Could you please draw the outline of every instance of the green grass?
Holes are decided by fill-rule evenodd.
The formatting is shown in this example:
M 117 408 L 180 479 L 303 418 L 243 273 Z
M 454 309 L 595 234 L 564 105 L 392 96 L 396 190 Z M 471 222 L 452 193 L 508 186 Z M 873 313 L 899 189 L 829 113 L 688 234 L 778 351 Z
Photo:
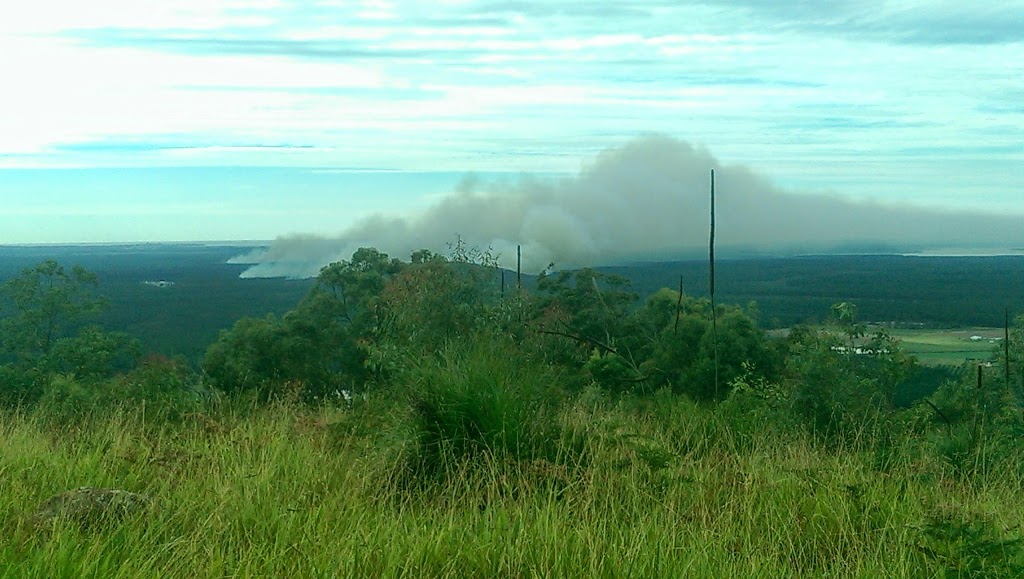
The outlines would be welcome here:
M 967 328 L 963 329 L 935 330 L 931 329 L 899 329 L 891 331 L 892 335 L 901 340 L 901 345 L 907 353 L 916 357 L 923 365 L 944 365 L 959 366 L 969 359 L 988 360 L 993 358 L 992 354 L 1003 334 L 1003 330 L 998 328 Z M 981 341 L 973 341 L 969 338 L 976 335 L 983 337 Z
M 401 404 L 371 401 L 367 408 L 310 410 L 282 404 L 236 415 L 194 417 L 171 429 L 144 423 L 136 413 L 122 412 L 68 427 L 31 414 L 3 414 L 0 424 L 0 577 L 94 578 L 185 577 L 684 577 L 930 577 L 1003 576 L 1018 569 L 1020 551 L 1007 546 L 1024 523 L 1022 469 L 959 475 L 908 440 L 886 472 L 876 471 L 871 452 L 826 451 L 801 437 L 762 436 L 739 445 L 715 413 L 677 397 L 663 396 L 641 405 L 617 405 L 589 392 L 561 409 L 553 419 L 585 436 L 586 464 L 565 465 L 538 458 L 478 454 L 470 460 L 452 459 L 443 473 L 416 490 L 389 484 L 416 438 Z M 32 509 L 54 493 L 81 486 L 114 487 L 151 495 L 159 505 L 148 514 L 113 527 L 86 531 L 67 523 L 44 535 L 28 525 Z

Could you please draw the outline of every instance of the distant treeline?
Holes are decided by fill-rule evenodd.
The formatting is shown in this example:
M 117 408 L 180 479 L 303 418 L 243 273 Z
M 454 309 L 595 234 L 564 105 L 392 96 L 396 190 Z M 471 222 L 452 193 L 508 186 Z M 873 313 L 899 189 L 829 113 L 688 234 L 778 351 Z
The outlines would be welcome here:
M 1024 307 L 1024 257 L 1010 256 L 986 257 L 920 257 L 880 255 L 844 256 L 720 260 L 716 265 L 716 293 L 723 303 L 747 303 L 755 300 L 761 313 L 759 323 L 765 328 L 788 327 L 796 324 L 822 321 L 832 303 L 847 301 L 857 303 L 861 320 L 936 327 L 977 326 L 1002 326 L 1005 308 L 1017 313 Z M 630 265 L 600 269 L 627 277 L 642 296 L 664 287 L 677 288 L 682 274 L 685 293 L 697 297 L 706 296 L 708 289 L 707 264 L 703 260 Z
M 182 355 L 194 365 L 222 330 L 230 327 L 240 318 L 270 313 L 281 314 L 295 306 L 311 287 L 313 280 L 245 279 L 238 278 L 246 266 L 226 264 L 228 260 L 251 249 L 246 247 L 210 246 L 199 244 L 140 244 L 108 246 L 46 246 L 0 247 L 0 283 L 45 259 L 53 259 L 62 263 L 80 265 L 98 275 L 101 293 L 110 300 L 110 307 L 95 321 L 110 331 L 123 331 L 139 338 L 144 350 L 169 355 Z M 144 283 L 165 281 L 173 283 L 163 288 Z
M 843 256 L 719 260 L 716 269 L 716 293 L 722 303 L 757 304 L 758 324 L 769 329 L 823 321 L 835 302 L 856 302 L 862 321 L 941 327 L 1002 325 L 1005 307 L 1013 313 L 1024 311 L 1024 257 L 963 257 Z M 0 247 L 0 282 L 46 258 L 70 264 L 80 264 L 98 275 L 103 292 L 112 305 L 98 320 L 104 327 L 138 336 L 146 350 L 172 355 L 181 354 L 195 364 L 219 333 L 241 318 L 283 313 L 294 307 L 312 286 L 312 280 L 239 279 L 245 266 L 227 264 L 227 260 L 252 248 L 182 244 L 145 244 L 125 246 Z M 707 297 L 707 262 L 700 260 L 603 267 L 598 271 L 625 276 L 642 299 L 662 288 L 678 289 L 681 275 L 685 295 Z M 145 286 L 144 281 L 170 281 L 174 285 L 166 287 Z M 506 272 L 505 283 L 510 290 L 515 284 L 515 272 Z M 528 290 L 535 285 L 535 276 L 523 275 L 523 284 Z M 500 283 L 501 274 L 495 273 L 495 283 Z

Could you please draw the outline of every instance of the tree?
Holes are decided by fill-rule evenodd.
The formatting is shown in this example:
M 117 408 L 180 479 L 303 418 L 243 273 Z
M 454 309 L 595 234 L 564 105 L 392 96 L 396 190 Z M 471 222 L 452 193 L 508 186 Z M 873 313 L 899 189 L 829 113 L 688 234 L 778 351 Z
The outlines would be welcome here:
M 412 253 L 411 263 L 398 274 L 390 278 L 380 296 L 380 323 L 375 337 L 413 355 L 438 351 L 449 342 L 472 339 L 472 335 L 485 326 L 497 324 L 494 307 L 498 302 L 498 286 L 493 282 L 497 264 L 490 250 L 469 249 L 460 238 L 449 246 L 451 256 L 447 257 L 423 249 Z
M 315 285 L 297 306 L 282 317 L 246 318 L 240 320 L 229 330 L 223 331 L 217 341 L 208 348 L 201 365 L 215 386 L 226 391 L 256 391 L 264 398 L 281 395 L 287 390 L 293 390 L 309 400 L 344 390 L 359 390 L 371 377 L 365 344 L 380 323 L 379 307 L 380 295 L 390 279 L 402 271 L 406 265 L 373 248 L 359 248 L 350 259 L 336 262 L 322 268 Z
M 399 273 L 405 265 L 400 260 L 391 258 L 385 253 L 374 248 L 364 247 L 355 251 L 351 259 L 332 263 L 322 268 L 317 278 L 316 284 L 304 302 L 319 301 L 321 307 L 331 310 L 331 314 L 344 323 L 356 323 L 358 315 L 367 313 L 371 308 L 371 302 L 377 298 L 383 290 L 389 278 Z
M 536 325 L 540 333 L 570 340 L 576 348 L 567 352 L 586 361 L 596 347 L 598 356 L 611 355 L 622 357 L 621 361 L 633 369 L 634 379 L 640 375 L 636 372 L 637 362 L 634 352 L 638 336 L 631 308 L 639 296 L 631 290 L 629 280 L 621 276 L 605 274 L 590 268 L 563 272 L 556 275 L 543 273 L 537 278 L 537 288 L 541 295 L 536 301 Z
M 847 346 L 851 354 L 855 348 L 855 341 L 863 337 L 866 333 L 866 328 L 864 324 L 857 321 L 857 309 L 856 305 L 850 302 L 841 302 L 833 305 L 831 309 L 831 323 L 840 329 L 847 339 Z
M 681 296 L 676 291 L 665 288 L 652 295 L 638 313 L 650 342 L 645 351 L 644 371 L 651 375 L 653 384 L 669 385 L 674 391 L 686 393 L 698 400 L 709 400 L 715 398 L 714 336 L 710 319 L 711 302 L 707 299 Z M 773 345 L 757 326 L 753 317 L 739 307 L 717 305 L 720 354 L 719 373 L 722 384 L 729 384 L 742 376 L 752 379 L 772 379 L 779 373 L 779 357 Z M 720 397 L 728 392 L 718 392 Z
M 132 369 L 142 352 L 139 340 L 133 336 L 123 332 L 108 332 L 97 326 L 91 325 L 81 329 L 76 335 L 59 339 L 53 348 L 50 356 L 53 368 L 60 372 L 70 372 L 80 378 L 102 378 L 112 376 L 117 372 Z
M 0 400 L 9 405 L 37 402 L 44 390 L 60 374 L 67 374 L 68 380 L 54 382 L 60 384 L 77 384 L 75 378 L 84 378 L 94 382 L 109 377 L 119 370 L 127 370 L 134 366 L 140 349 L 138 340 L 124 333 L 106 331 L 95 325 L 83 326 L 87 319 L 100 313 L 108 307 L 108 301 L 97 293 L 98 279 L 95 274 L 77 265 L 69 271 L 56 261 L 48 260 L 26 270 L 0 287 L 0 361 L 7 363 L 0 365 Z
M 6 282 L 0 289 L 0 294 L 7 303 L 4 309 L 8 315 L 0 321 L 0 337 L 4 351 L 20 360 L 36 361 L 40 358 L 48 356 L 61 338 L 68 337 L 82 320 L 100 313 L 108 307 L 107 301 L 94 293 L 99 281 L 95 274 L 79 266 L 74 266 L 70 272 L 53 259 L 24 270 L 19 276 Z

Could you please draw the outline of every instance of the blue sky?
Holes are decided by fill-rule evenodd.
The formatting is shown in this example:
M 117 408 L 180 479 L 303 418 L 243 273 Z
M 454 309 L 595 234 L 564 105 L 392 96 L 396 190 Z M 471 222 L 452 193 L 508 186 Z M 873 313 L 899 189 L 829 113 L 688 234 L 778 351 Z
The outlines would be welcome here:
M 1024 216 L 1024 1 L 858 0 L 783 2 L 772 0 L 440 0 L 431 2 L 242 0 L 96 0 L 87 3 L 35 0 L 5 12 L 0 22 L 0 243 L 270 238 L 294 232 L 334 236 L 373 214 L 409 216 L 441 201 L 466 174 L 577 174 L 607 148 L 622 147 L 639 135 L 658 133 L 707 149 L 721 163 L 750 169 L 784 191 L 864 202 Z

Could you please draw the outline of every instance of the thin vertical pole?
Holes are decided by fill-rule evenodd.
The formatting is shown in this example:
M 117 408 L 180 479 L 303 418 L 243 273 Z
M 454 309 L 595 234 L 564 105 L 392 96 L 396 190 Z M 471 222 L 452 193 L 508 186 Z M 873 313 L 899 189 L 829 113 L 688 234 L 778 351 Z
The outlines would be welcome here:
M 709 289 L 711 306 L 714 354 L 714 392 L 715 398 L 718 398 L 719 392 L 719 361 L 717 319 L 715 299 L 715 186 L 714 171 L 712 168 L 711 173 L 710 202 L 710 225 L 709 248 Z
M 980 446 L 982 465 L 984 460 L 984 431 L 987 412 L 987 404 L 985 396 L 981 392 L 983 385 L 983 365 L 979 363 L 977 366 L 977 386 L 979 393 L 980 404 L 975 413 L 974 436 L 974 444 L 976 447 Z
M 1006 307 L 1004 318 L 1004 361 L 1005 379 L 1007 392 L 1010 392 L 1010 376 L 1011 372 L 1010 365 L 1010 355 L 1009 332 L 1009 309 Z
M 517 290 L 522 290 L 521 267 L 521 260 L 522 256 L 521 245 L 517 245 Z
M 673 334 L 676 335 L 678 334 L 678 326 L 680 318 L 681 310 L 681 306 L 683 295 L 684 288 L 683 284 L 684 280 L 682 274 L 680 274 L 679 283 L 679 290 L 677 299 L 677 303 Z

